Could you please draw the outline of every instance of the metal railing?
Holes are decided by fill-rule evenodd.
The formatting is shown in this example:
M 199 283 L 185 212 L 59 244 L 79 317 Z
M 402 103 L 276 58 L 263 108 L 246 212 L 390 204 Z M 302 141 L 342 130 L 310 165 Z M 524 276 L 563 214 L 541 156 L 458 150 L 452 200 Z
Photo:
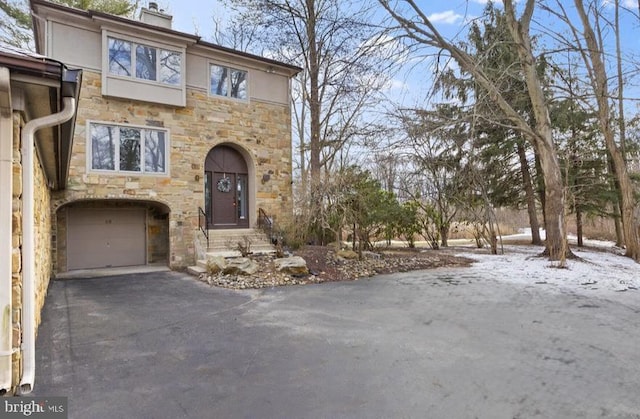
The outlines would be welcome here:
M 275 229 L 274 222 L 272 218 L 268 216 L 265 210 L 259 207 L 258 225 L 258 229 L 259 228 L 266 233 L 272 245 L 277 245 L 278 239 L 274 233 Z
M 199 206 L 198 222 L 199 226 L 199 230 L 202 232 L 206 239 L 207 244 L 207 248 L 209 248 L 209 241 L 208 222 L 208 218 L 206 212 L 200 207 Z

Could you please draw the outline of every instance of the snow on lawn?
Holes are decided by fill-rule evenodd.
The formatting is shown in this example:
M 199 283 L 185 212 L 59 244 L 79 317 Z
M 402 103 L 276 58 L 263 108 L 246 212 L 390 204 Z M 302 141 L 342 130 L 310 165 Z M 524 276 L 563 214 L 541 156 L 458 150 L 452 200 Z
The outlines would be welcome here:
M 585 245 L 590 248 L 579 248 L 574 245 L 571 250 L 580 259 L 566 260 L 566 267 L 560 268 L 558 262 L 551 262 L 547 259 L 540 256 L 544 248 L 537 246 L 513 245 L 504 245 L 504 255 L 491 255 L 473 251 L 460 253 L 457 255 L 469 257 L 477 261 L 472 268 L 489 274 L 491 279 L 524 284 L 549 284 L 564 288 L 595 290 L 623 291 L 640 289 L 640 265 L 629 258 L 622 256 L 622 250 L 614 247 L 612 243 L 585 240 Z

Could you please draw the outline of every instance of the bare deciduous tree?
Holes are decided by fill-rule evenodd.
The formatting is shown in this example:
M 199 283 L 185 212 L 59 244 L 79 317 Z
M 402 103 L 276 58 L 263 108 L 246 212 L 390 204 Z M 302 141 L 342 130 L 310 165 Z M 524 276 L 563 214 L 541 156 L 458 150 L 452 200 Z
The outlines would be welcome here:
M 602 17 L 598 8 L 592 2 L 587 12 L 583 0 L 573 0 L 580 20 L 581 29 L 572 21 L 561 2 L 556 2 L 555 14 L 567 24 L 573 36 L 574 43 L 578 46 L 577 51 L 585 66 L 596 104 L 595 108 L 606 148 L 611 158 L 611 164 L 619 190 L 623 235 L 626 248 L 626 255 L 640 262 L 640 240 L 638 232 L 639 223 L 635 209 L 634 187 L 628 172 L 627 165 L 621 148 L 625 141 L 624 121 L 618 127 L 619 131 L 620 147 L 616 142 L 616 128 L 611 97 L 612 97 L 606 65 L 604 40 L 600 21 Z M 617 118 L 624 119 L 623 97 L 618 94 L 618 108 L 621 113 Z M 623 83 L 618 69 L 617 81 Z M 620 52 L 618 48 L 616 59 L 620 60 Z M 613 6 L 619 7 L 617 0 Z M 619 68 L 618 62 L 615 68 Z
M 554 144 L 548 109 L 531 42 L 530 25 L 536 4 L 536 0 L 527 0 L 521 15 L 517 19 L 513 0 L 504 0 L 505 18 L 515 46 L 531 103 L 534 122 L 527 120 L 514 109 L 499 89 L 484 72 L 475 58 L 458 46 L 451 40 L 444 38 L 427 16 L 413 0 L 394 2 L 387 0 L 378 0 L 399 25 L 404 37 L 420 45 L 436 48 L 449 54 L 463 70 L 472 75 L 476 83 L 484 89 L 490 98 L 502 112 L 512 128 L 522 133 L 537 151 L 545 184 L 546 246 L 546 253 L 550 259 L 563 261 L 569 251 L 566 235 L 565 216 L 565 200 L 562 176 Z M 397 2 L 407 6 L 410 12 L 402 11 L 397 7 Z
M 379 128 L 366 118 L 366 112 L 380 100 L 380 93 L 388 81 L 388 69 L 396 63 L 389 58 L 394 54 L 393 45 L 373 22 L 375 9 L 366 1 L 322 0 L 226 0 L 244 17 L 259 24 L 263 29 L 262 49 L 274 58 L 300 66 L 304 69 L 298 79 L 301 83 L 294 87 L 294 126 L 297 130 L 296 138 L 299 142 L 299 168 L 304 191 L 309 191 L 307 200 L 310 213 L 317 213 L 322 207 L 319 190 L 329 170 L 337 170 L 345 162 L 346 150 L 352 145 L 367 139 Z

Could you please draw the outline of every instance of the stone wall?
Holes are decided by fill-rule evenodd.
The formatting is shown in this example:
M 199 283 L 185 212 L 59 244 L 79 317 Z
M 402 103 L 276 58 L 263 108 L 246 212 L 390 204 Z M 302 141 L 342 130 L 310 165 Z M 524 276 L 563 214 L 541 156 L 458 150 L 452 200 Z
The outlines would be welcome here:
M 13 346 L 14 352 L 12 358 L 12 383 L 20 383 L 22 368 L 22 354 L 20 349 L 22 340 L 21 315 L 22 315 L 22 256 L 21 252 L 22 246 L 22 173 L 20 139 L 21 127 L 23 126 L 22 119 L 19 113 L 13 113 L 13 178 L 12 195 L 13 199 L 12 230 L 12 308 Z
M 34 165 L 34 180 L 35 184 L 34 191 L 35 249 L 35 269 L 36 311 L 35 318 L 37 327 L 41 321 L 40 313 L 44 305 L 50 279 L 52 275 L 52 236 L 51 213 L 50 209 L 51 205 L 51 192 L 47 185 L 47 180 L 40 164 L 36 161 Z
M 149 210 L 147 217 L 147 238 L 148 246 L 147 257 L 148 263 L 156 263 L 167 262 L 169 251 L 169 243 L 168 218 L 168 214 L 161 214 L 154 210 Z
M 13 346 L 15 351 L 13 355 L 13 383 L 19 383 L 22 371 L 22 355 L 21 351 L 22 335 L 23 261 L 22 251 L 23 237 L 22 223 L 23 205 L 21 140 L 20 136 L 24 122 L 20 114 L 16 112 L 13 116 L 13 184 L 12 188 L 13 206 L 12 229 L 12 304 Z M 33 153 L 36 158 L 34 164 L 34 230 L 35 248 L 35 315 L 36 327 L 41 323 L 41 312 L 45 299 L 52 272 L 50 192 L 44 172 L 37 159 L 37 154 Z
M 204 206 L 204 160 L 211 149 L 218 144 L 230 144 L 248 156 L 254 201 L 252 207 L 256 213 L 258 208 L 263 208 L 274 218 L 287 216 L 292 213 L 291 134 L 290 107 L 258 101 L 242 102 L 209 96 L 207 91 L 187 89 L 187 106 L 183 108 L 105 97 L 101 95 L 101 74 L 84 70 L 67 191 L 55 196 L 53 210 L 73 201 L 101 199 L 158 202 L 168 206 L 169 264 L 172 268 L 182 268 L 195 262 L 194 236 L 198 225 L 198 208 Z M 165 128 L 169 130 L 169 174 L 165 176 L 145 175 L 90 173 L 87 169 L 87 121 L 108 122 Z M 64 249 L 57 232 L 58 260 L 63 257 Z M 153 255 L 160 245 L 148 242 L 155 247 L 147 251 Z M 262 182 L 264 173 L 269 175 L 269 181 Z M 252 214 L 252 219 L 257 219 L 257 214 Z

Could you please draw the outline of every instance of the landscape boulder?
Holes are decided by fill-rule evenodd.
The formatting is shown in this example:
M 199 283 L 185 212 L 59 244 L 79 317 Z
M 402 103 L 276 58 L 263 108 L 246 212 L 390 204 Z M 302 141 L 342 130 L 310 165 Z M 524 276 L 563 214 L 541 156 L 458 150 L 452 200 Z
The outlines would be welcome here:
M 211 275 L 217 274 L 223 271 L 226 267 L 227 263 L 225 258 L 221 256 L 215 256 L 207 258 L 207 273 Z
M 259 265 L 254 261 L 249 258 L 241 257 L 243 258 L 236 258 L 228 260 L 222 272 L 227 275 L 251 275 L 257 272 Z
M 354 260 L 359 258 L 358 253 L 352 250 L 343 250 L 339 251 L 336 253 L 337 257 L 349 260 Z
M 275 259 L 274 264 L 277 271 L 287 273 L 293 275 L 305 275 L 309 273 L 309 270 L 307 266 L 306 262 L 302 257 L 298 256 L 290 256 L 292 257 L 281 258 Z

